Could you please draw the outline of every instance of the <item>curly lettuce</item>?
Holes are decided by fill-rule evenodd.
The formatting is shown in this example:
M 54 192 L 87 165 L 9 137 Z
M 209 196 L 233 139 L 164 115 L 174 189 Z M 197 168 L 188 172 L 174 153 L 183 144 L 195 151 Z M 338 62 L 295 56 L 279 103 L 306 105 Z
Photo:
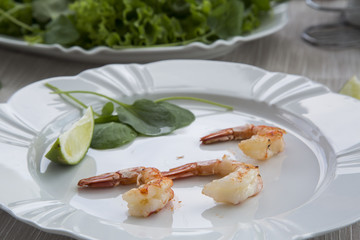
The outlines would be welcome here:
M 0 34 L 22 38 L 31 43 L 39 43 L 50 44 L 57 43 L 67 47 L 76 45 L 88 49 L 98 46 L 107 46 L 113 48 L 183 45 L 195 41 L 210 43 L 218 39 L 226 39 L 248 33 L 257 28 L 261 23 L 262 16 L 270 11 L 275 0 L 100 0 L 27 0 L 22 1 L 8 0 L 1 0 L 0 5 Z

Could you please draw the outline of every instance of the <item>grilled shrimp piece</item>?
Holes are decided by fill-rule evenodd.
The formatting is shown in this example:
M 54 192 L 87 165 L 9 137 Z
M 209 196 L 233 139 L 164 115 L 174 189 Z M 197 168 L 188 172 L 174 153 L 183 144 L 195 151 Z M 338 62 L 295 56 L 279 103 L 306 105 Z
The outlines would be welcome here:
M 123 195 L 123 199 L 128 202 L 129 213 L 134 216 L 145 216 L 158 211 L 165 206 L 167 202 L 173 198 L 173 192 L 171 188 L 173 180 L 194 176 L 219 175 L 224 177 L 211 182 L 205 185 L 202 193 L 214 199 L 215 201 L 228 203 L 237 204 L 258 193 L 262 190 L 263 184 L 258 167 L 248 164 L 228 159 L 225 157 L 221 160 L 218 159 L 214 160 L 195 162 L 187 164 L 162 172 L 154 168 L 143 168 L 145 167 L 132 168 L 104 174 L 80 180 L 78 185 L 82 187 L 113 187 L 119 185 L 135 183 L 144 184 L 136 189 L 132 189 Z
M 93 177 L 83 179 L 78 182 L 78 186 L 95 188 L 102 187 L 113 187 L 119 185 L 124 185 L 136 183 L 141 186 L 134 188 L 122 195 L 123 199 L 128 203 L 129 213 L 131 216 L 142 217 L 146 217 L 161 210 L 174 196 L 174 193 L 172 189 L 173 183 L 171 179 L 163 176 L 159 170 L 155 168 L 136 167 L 122 170 L 116 172 L 108 173 Z
M 129 213 L 131 216 L 142 217 L 146 217 L 161 210 L 174 196 L 174 193 L 172 189 L 173 183 L 171 179 L 163 176 L 159 170 L 155 168 L 145 168 L 138 177 L 138 181 L 141 185 L 137 188 L 134 188 L 123 194 L 122 198 L 128 203 Z
M 234 204 L 238 204 L 250 197 L 256 195 L 262 190 L 263 186 L 262 178 L 260 176 L 258 167 L 233 160 L 229 160 L 225 157 L 221 160 L 211 160 L 207 161 L 190 163 L 171 169 L 166 172 L 162 172 L 162 175 L 172 179 L 176 179 L 194 176 L 208 175 L 212 175 L 216 174 L 222 176 L 222 178 L 211 182 L 205 185 L 202 191 L 202 193 L 216 200 L 214 201 Z
M 203 144 L 210 144 L 218 142 L 222 142 L 234 140 L 240 140 L 239 147 L 245 155 L 257 160 L 265 160 L 283 151 L 284 145 L 283 135 L 287 132 L 281 128 L 275 127 L 262 125 L 256 126 L 249 124 L 248 125 L 231 128 L 224 129 L 214 133 L 205 136 L 200 139 Z

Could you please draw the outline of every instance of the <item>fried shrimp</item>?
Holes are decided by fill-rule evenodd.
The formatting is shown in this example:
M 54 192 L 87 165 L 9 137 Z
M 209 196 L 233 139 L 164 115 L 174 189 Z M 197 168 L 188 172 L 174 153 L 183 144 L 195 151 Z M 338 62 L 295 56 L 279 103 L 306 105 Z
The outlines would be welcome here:
M 205 136 L 200 139 L 203 144 L 209 144 L 234 140 L 240 140 L 239 147 L 245 155 L 257 160 L 264 160 L 268 159 L 284 150 L 284 143 L 283 136 L 287 132 L 281 128 L 275 127 L 262 125 L 256 126 L 249 124 L 248 125 L 231 128 L 224 129 L 210 134 Z

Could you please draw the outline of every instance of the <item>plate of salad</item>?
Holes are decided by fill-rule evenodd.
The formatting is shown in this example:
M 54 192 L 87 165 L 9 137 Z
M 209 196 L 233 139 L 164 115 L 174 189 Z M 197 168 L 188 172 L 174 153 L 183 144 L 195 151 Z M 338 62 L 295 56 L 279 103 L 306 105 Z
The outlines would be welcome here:
M 278 0 L 204 0 L 136 1 L 123 0 L 119 1 L 107 0 L 102 1 L 88 0 L 27 0 L 21 1 L 5 0 L 0 2 L 0 45 L 37 53 L 59 57 L 98 62 L 145 62 L 175 58 L 208 59 L 222 56 L 230 52 L 239 44 L 261 38 L 280 30 L 287 22 L 286 4 Z
M 0 105 L 0 207 L 16 218 L 46 231 L 83 239 L 299 239 L 310 237 L 348 225 L 360 219 L 360 192 L 355 190 L 352 183 L 360 181 L 359 161 L 360 147 L 356 132 L 360 132 L 360 104 L 358 100 L 332 92 L 324 86 L 301 76 L 272 72 L 244 64 L 199 60 L 169 60 L 146 64 L 113 64 L 85 71 L 75 76 L 62 76 L 36 82 L 19 90 L 7 102 Z M 142 180 L 136 176 L 128 185 L 114 185 L 124 178 L 133 176 L 131 169 L 155 168 L 163 173 L 185 164 L 226 158 L 239 164 L 244 163 L 256 175 L 251 179 L 262 179 L 261 189 L 256 186 L 257 193 L 235 205 L 220 202 L 202 193 L 205 186 L 219 179 L 217 176 L 197 176 L 173 180 L 172 191 L 153 195 L 170 200 L 149 215 L 134 216 L 125 197 L 140 187 L 135 185 Z M 268 159 L 259 160 L 248 156 L 239 145 L 239 140 L 204 145 L 200 139 L 218 130 L 248 125 L 283 128 L 284 149 Z M 100 181 L 91 182 L 99 188 L 82 187 L 85 178 L 101 175 Z M 67 154 L 82 146 L 88 148 L 78 154 Z M 272 150 L 272 139 L 265 147 Z M 70 144 L 74 136 L 82 138 Z M 234 186 L 231 182 L 222 189 Z

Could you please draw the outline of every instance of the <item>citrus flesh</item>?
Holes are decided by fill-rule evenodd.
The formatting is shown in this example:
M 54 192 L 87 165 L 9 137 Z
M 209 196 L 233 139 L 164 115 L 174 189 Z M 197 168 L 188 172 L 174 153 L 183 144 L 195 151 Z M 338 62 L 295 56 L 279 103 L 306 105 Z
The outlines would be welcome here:
M 60 135 L 45 156 L 45 157 L 54 162 L 67 165 L 74 165 L 79 163 L 85 156 L 90 146 L 92 138 L 94 127 L 94 122 L 93 111 L 90 106 L 85 112 L 85 114 L 76 122 L 72 125 L 70 129 Z
M 340 91 L 341 94 L 347 95 L 355 98 L 360 100 L 360 80 L 355 76 L 353 76 L 343 87 Z

